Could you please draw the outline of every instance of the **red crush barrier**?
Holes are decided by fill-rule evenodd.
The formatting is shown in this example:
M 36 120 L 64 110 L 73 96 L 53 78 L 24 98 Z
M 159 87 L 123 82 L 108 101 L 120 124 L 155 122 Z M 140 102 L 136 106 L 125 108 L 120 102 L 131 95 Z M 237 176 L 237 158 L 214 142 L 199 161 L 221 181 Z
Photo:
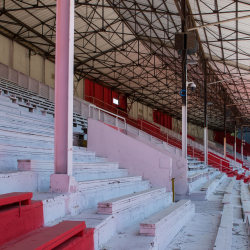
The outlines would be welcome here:
M 0 245 L 1 245 L 41 227 L 44 225 L 43 206 L 42 201 L 32 201 L 30 205 L 25 205 L 20 207 L 19 204 L 14 204 L 2 206 L 0 209 Z

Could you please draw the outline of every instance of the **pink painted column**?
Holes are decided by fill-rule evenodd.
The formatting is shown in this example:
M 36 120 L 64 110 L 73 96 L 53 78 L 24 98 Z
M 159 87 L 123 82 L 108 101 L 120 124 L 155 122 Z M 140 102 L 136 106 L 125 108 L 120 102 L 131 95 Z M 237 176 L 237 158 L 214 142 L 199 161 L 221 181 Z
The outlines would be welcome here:
M 73 87 L 74 49 L 74 8 L 75 0 L 57 0 L 56 19 L 56 44 L 55 77 L 55 127 L 54 150 L 54 168 L 55 174 L 67 174 L 68 176 L 72 176 L 73 146 L 73 95 Z

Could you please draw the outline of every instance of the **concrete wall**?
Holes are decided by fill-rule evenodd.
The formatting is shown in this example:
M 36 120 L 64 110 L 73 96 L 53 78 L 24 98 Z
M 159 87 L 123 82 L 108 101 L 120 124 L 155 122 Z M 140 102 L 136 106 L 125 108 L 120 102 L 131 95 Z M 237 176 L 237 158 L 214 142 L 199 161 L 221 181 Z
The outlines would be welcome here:
M 205 138 L 204 137 L 204 128 L 200 127 L 190 123 L 188 123 L 187 128 L 188 134 L 192 136 L 197 137 L 201 139 Z M 177 131 L 181 131 L 182 129 L 182 124 L 181 120 L 177 120 L 173 118 L 173 130 Z M 210 141 L 214 141 L 213 135 L 213 131 L 212 130 L 208 130 L 208 138 Z
M 132 105 L 132 106 L 129 113 L 130 116 L 135 118 L 136 119 L 137 119 L 139 115 L 139 119 L 140 118 L 144 117 L 143 118 L 151 122 L 153 121 L 153 109 L 147 106 L 137 102 L 134 102 Z M 131 102 L 128 98 L 127 100 L 128 106 L 130 109 Z
M 188 192 L 187 173 L 188 167 L 187 160 L 165 149 L 163 145 L 157 145 L 141 137 L 134 134 L 130 133 L 127 132 L 127 136 L 128 135 L 136 140 L 141 142 L 158 151 L 167 156 L 171 157 L 172 161 L 172 178 L 176 178 L 175 183 L 175 193 L 178 194 L 185 194 Z
M 49 86 L 55 88 L 55 64 L 52 62 L 39 55 L 34 54 L 34 52 L 30 52 L 29 50 L 15 42 L 1 35 L 0 36 L 0 62 L 24 74 L 33 78 L 34 79 L 44 83 Z M 75 96 L 84 99 L 84 81 L 80 80 L 79 84 L 75 77 L 74 84 L 75 85 L 74 92 Z
M 3 36 L 0 35 L 0 62 L 4 64 L 9 66 L 10 64 L 10 43 L 11 41 L 7 38 Z
M 153 187 L 166 187 L 168 192 L 172 190 L 171 182 L 172 172 L 172 158 L 152 148 L 147 145 L 128 136 L 121 132 L 116 130 L 101 122 L 88 118 L 88 150 L 96 152 L 98 156 L 106 157 L 108 161 L 119 162 L 121 168 L 128 169 L 129 174 L 133 176 L 143 176 L 144 179 L 149 180 Z

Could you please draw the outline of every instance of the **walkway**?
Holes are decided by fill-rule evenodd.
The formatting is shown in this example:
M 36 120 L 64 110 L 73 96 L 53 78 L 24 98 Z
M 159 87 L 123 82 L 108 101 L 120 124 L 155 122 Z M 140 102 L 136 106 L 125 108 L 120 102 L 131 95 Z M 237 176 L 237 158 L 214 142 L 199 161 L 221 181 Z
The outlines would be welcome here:
M 195 214 L 191 221 L 186 224 L 166 249 L 167 250 L 213 250 L 214 245 L 221 219 L 221 215 L 223 210 L 223 206 L 222 202 L 225 191 L 231 180 L 231 178 L 227 178 L 218 186 L 213 194 L 209 197 L 207 201 L 194 201 L 196 207 Z M 249 250 L 249 236 L 247 236 L 245 224 L 243 221 L 242 213 L 242 209 L 240 197 L 240 181 L 236 181 L 231 198 L 231 203 L 234 207 L 234 211 L 232 239 L 232 246 L 231 250 Z

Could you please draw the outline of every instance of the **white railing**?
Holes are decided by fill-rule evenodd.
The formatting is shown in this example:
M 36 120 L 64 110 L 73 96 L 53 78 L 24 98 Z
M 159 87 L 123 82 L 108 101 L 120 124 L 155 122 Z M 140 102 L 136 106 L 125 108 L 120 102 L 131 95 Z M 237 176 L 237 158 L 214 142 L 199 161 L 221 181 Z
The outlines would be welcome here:
M 91 117 L 91 109 L 92 107 L 93 116 L 94 116 L 94 110 L 97 110 L 98 112 L 98 119 L 99 121 L 103 120 L 103 122 L 106 122 L 107 120 L 105 116 L 105 114 L 110 114 L 111 117 L 115 117 L 115 124 L 111 124 L 117 127 L 119 127 L 120 120 L 119 119 L 123 120 L 124 122 L 124 128 L 125 130 L 127 126 L 126 125 L 126 119 L 123 117 L 115 114 L 104 109 L 98 107 L 92 104 L 89 104 L 88 107 L 89 112 L 88 113 L 88 117 Z M 100 118 L 104 117 L 103 118 L 103 119 Z M 95 117 L 92 117 L 93 118 Z

